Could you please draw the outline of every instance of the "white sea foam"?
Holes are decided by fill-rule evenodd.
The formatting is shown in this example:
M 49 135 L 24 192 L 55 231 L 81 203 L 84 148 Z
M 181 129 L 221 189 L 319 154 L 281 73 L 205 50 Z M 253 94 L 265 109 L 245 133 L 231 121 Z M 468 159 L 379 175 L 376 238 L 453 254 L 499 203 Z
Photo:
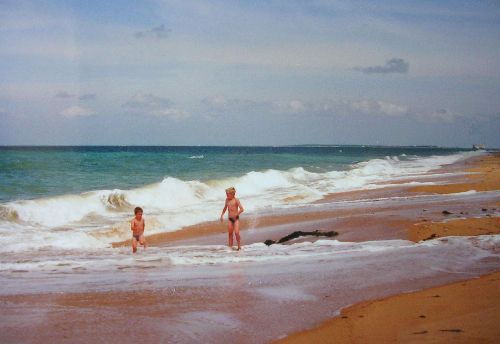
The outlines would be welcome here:
M 244 246 L 242 251 L 238 252 L 233 251 L 225 246 L 191 246 L 177 247 L 168 250 L 168 257 L 171 262 L 176 265 L 225 264 L 239 262 L 262 262 L 271 260 L 275 262 L 282 260 L 307 259 L 312 257 L 329 256 L 337 254 L 346 254 L 378 252 L 414 246 L 412 242 L 403 240 L 377 241 L 360 243 L 340 242 L 336 240 L 319 240 L 313 243 L 311 242 L 302 242 L 289 245 L 281 245 L 277 244 L 268 246 L 262 243 L 257 243 Z
M 13 259 L 9 259 L 9 255 L 3 256 L 0 268 L 0 273 L 7 273 L 17 271 L 57 272 L 62 273 L 75 270 L 102 271 L 153 268 L 163 269 L 173 266 L 201 266 L 226 265 L 246 263 L 253 264 L 277 264 L 296 261 L 305 262 L 324 262 L 350 259 L 369 259 L 394 254 L 417 255 L 442 254 L 443 249 L 460 253 L 462 261 L 455 260 L 454 265 L 459 271 L 461 266 L 473 260 L 478 260 L 488 257 L 499 257 L 498 248 L 500 244 L 500 235 L 486 235 L 477 237 L 450 237 L 416 243 L 404 240 L 391 240 L 360 242 L 341 242 L 334 240 L 319 240 L 315 242 L 304 242 L 287 245 L 274 244 L 270 246 L 260 243 L 245 245 L 241 251 L 234 251 L 223 245 L 204 245 L 157 247 L 152 247 L 145 251 L 140 251 L 138 255 L 131 255 L 129 248 L 98 250 L 94 249 L 86 250 L 79 249 L 66 250 L 59 253 L 29 254 L 19 260 L 18 255 L 12 254 Z
M 450 194 L 452 195 L 472 195 L 477 193 L 477 191 L 475 190 L 470 190 L 468 191 L 461 192 L 455 193 Z
M 247 212 L 257 212 L 263 210 L 304 205 L 320 199 L 327 194 L 337 192 L 382 187 L 378 183 L 424 175 L 429 171 L 478 153 L 468 153 L 422 158 L 411 157 L 404 161 L 396 157 L 389 157 L 358 163 L 345 171 L 311 172 L 299 167 L 284 171 L 275 170 L 253 171 L 238 177 L 203 182 L 195 180 L 185 181 L 171 177 L 167 177 L 159 183 L 129 190 L 101 190 L 88 192 L 77 195 L 66 195 L 30 200 L 10 202 L 0 205 L 0 250 L 9 251 L 36 249 L 47 247 L 70 248 L 80 245 L 86 247 L 103 247 L 114 241 L 126 239 L 130 236 L 129 220 L 132 216 L 133 207 L 140 206 L 144 208 L 148 234 L 176 230 L 184 226 L 217 219 L 223 205 L 225 188 L 231 185 L 235 186 Z

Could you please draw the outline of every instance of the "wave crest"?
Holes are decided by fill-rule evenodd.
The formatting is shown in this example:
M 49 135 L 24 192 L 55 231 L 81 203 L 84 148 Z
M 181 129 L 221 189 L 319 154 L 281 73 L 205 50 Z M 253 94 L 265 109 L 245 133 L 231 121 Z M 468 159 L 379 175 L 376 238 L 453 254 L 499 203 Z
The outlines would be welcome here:
M 17 211 L 8 206 L 0 206 L 0 219 L 5 220 L 11 222 L 15 222 L 19 221 L 19 215 Z
M 380 182 L 420 175 L 449 163 L 454 162 L 470 155 L 466 154 L 456 154 L 451 156 L 423 158 L 409 157 L 387 157 L 383 159 L 374 159 L 352 165 L 351 169 L 342 171 L 314 172 L 298 167 L 283 171 L 271 169 L 263 171 L 251 171 L 241 176 L 204 182 L 196 180 L 186 181 L 172 177 L 166 177 L 160 182 L 129 190 L 103 190 L 88 192 L 76 195 L 66 195 L 30 200 L 12 202 L 0 205 L 0 220 L 10 226 L 15 223 L 27 232 L 31 229 L 41 232 L 54 231 L 63 227 L 78 234 L 79 239 L 89 236 L 88 245 L 94 245 L 97 236 L 106 243 L 129 236 L 131 230 L 126 223 L 133 215 L 133 206 L 140 206 L 144 208 L 147 221 L 147 230 L 148 234 L 177 230 L 182 227 L 216 219 L 223 207 L 226 187 L 233 185 L 247 212 L 256 212 L 273 208 L 292 207 L 311 203 L 331 193 L 380 187 Z
M 129 211 L 133 209 L 133 205 L 128 202 L 126 194 L 120 191 L 114 191 L 107 195 L 103 195 L 102 199 L 107 207 L 109 209 L 121 211 Z

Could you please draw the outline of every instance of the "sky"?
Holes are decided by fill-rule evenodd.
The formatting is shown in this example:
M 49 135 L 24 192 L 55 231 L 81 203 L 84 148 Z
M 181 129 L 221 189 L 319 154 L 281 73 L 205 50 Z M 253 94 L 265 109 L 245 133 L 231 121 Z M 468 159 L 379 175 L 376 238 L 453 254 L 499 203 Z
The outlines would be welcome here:
M 54 1 L 0 0 L 0 145 L 256 145 L 337 144 L 472 146 L 475 142 L 500 149 L 500 1 L 406 1 L 248 0 Z

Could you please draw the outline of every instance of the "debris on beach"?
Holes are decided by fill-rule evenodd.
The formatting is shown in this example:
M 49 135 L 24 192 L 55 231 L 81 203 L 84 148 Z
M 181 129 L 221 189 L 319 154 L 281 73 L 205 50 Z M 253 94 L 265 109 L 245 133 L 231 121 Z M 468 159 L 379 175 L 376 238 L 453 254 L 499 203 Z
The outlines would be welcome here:
M 452 332 L 459 333 L 463 331 L 462 329 L 442 329 L 439 331 L 444 332 Z
M 434 239 L 438 237 L 436 233 L 432 233 L 430 236 L 422 240 L 425 241 Z
M 317 230 L 315 231 L 310 232 L 300 231 L 296 231 L 282 238 L 277 241 L 271 240 L 269 239 L 264 242 L 267 246 L 269 246 L 276 243 L 283 243 L 290 240 L 298 238 L 302 236 L 321 236 L 332 237 L 338 235 L 338 233 L 334 231 L 325 232 L 321 232 Z

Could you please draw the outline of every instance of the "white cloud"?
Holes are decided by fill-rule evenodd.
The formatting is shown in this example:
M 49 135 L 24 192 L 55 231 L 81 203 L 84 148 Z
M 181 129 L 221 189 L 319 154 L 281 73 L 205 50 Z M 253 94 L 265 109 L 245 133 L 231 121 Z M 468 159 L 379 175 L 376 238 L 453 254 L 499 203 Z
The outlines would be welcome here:
M 237 98 L 228 99 L 221 96 L 202 99 L 201 103 L 204 107 L 204 110 L 213 111 L 246 113 L 254 111 L 261 112 L 269 112 L 281 114 L 305 114 L 309 115 L 330 113 L 337 114 L 361 114 L 376 115 L 399 116 L 408 114 L 410 110 L 408 106 L 388 102 L 379 100 L 361 99 L 355 100 L 341 100 L 327 99 L 320 101 L 306 101 L 302 99 L 280 100 L 256 100 Z
M 271 109 L 271 103 L 267 102 L 251 100 L 252 99 L 234 98 L 229 99 L 221 96 L 216 96 L 210 97 L 201 100 L 201 105 L 203 106 L 202 111 L 206 112 L 206 111 L 210 112 L 212 116 L 216 114 L 227 113 L 231 113 L 235 114 L 240 113 L 245 113 L 255 111 L 267 110 Z
M 305 108 L 305 107 L 304 103 L 298 100 L 291 100 L 288 105 L 292 112 L 300 112 L 304 110 Z
M 394 117 L 408 115 L 410 114 L 410 108 L 405 105 L 397 104 L 380 100 L 363 99 L 353 100 L 339 100 L 329 99 L 315 102 L 298 99 L 273 101 L 258 101 L 247 99 L 228 99 L 219 96 L 205 99 L 200 103 L 205 106 L 204 110 L 211 112 L 218 112 L 249 113 L 253 112 L 282 114 L 305 115 L 367 115 L 390 116 Z
M 174 108 L 173 103 L 169 100 L 165 98 L 159 97 L 149 93 L 147 94 L 140 93 L 133 96 L 132 99 L 127 102 L 123 105 L 127 112 L 139 114 L 144 115 L 151 115 L 161 117 L 166 117 L 176 119 L 178 120 L 189 117 L 189 113 L 185 111 L 180 109 Z
M 189 114 L 185 111 L 179 109 L 169 108 L 168 109 L 164 109 L 153 112 L 152 114 L 156 116 L 163 117 L 167 117 L 179 120 L 182 119 L 189 117 Z
M 443 108 L 432 111 L 423 111 L 416 114 L 417 119 L 422 122 L 444 122 L 449 123 L 453 122 L 460 117 L 462 117 L 462 115 L 453 112 L 447 109 Z
M 298 114 L 312 111 L 316 111 L 315 110 L 313 105 L 297 99 L 295 99 L 288 101 L 275 101 L 269 103 L 273 112 Z
M 407 114 L 409 110 L 407 106 L 390 103 L 382 101 L 372 100 L 365 100 L 354 101 L 350 103 L 350 108 L 355 112 L 366 114 L 375 114 L 393 116 L 399 116 Z
M 219 96 L 215 96 L 213 97 L 209 97 L 202 100 L 202 104 L 203 104 L 213 110 L 225 110 L 227 107 L 229 103 L 227 99 L 223 97 Z
M 342 116 L 360 116 L 367 117 L 376 116 L 394 118 L 403 117 L 416 122 L 450 123 L 467 117 L 464 114 L 458 113 L 446 108 L 434 110 L 428 108 L 414 109 L 407 105 L 394 103 L 382 100 L 366 99 L 352 99 L 348 100 L 344 99 L 329 99 L 314 102 L 297 99 L 282 101 L 258 101 L 247 99 L 228 99 L 220 96 L 202 99 L 201 104 L 204 106 L 203 111 L 209 114 L 208 118 L 212 119 L 218 114 L 236 114 L 245 115 L 252 113 L 303 116 L 319 116 L 323 117 Z M 476 115 L 476 120 L 483 120 L 500 116 L 496 114 L 494 115 L 482 116 Z
M 85 117 L 91 116 L 94 115 L 94 112 L 86 108 L 76 105 L 67 108 L 60 112 L 60 116 L 61 115 L 68 118 Z
M 273 102 L 273 109 L 275 112 L 299 114 L 303 113 L 309 115 L 318 114 L 348 115 L 353 114 L 372 115 L 393 116 L 401 116 L 409 114 L 409 108 L 408 106 L 391 103 L 385 101 L 365 99 L 353 100 L 327 100 L 315 102 L 307 102 L 295 99 L 287 102 Z
M 500 113 L 484 112 L 469 113 L 459 112 L 445 107 L 433 110 L 430 109 L 426 110 L 425 109 L 417 111 L 412 114 L 415 119 L 420 122 L 441 123 L 451 123 L 465 121 L 476 123 L 483 122 L 494 121 L 498 121 L 500 118 Z

